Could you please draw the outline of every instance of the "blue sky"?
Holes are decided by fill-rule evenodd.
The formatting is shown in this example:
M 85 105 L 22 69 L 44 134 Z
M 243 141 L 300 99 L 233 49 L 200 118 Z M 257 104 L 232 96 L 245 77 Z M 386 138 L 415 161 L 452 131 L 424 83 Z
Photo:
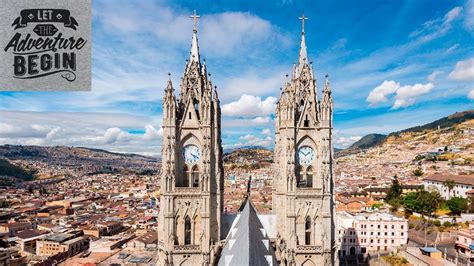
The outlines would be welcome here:
M 474 0 L 446 1 L 437 0 L 395 1 L 199 1 L 96 0 L 93 7 L 93 87 L 91 92 L 0 92 L 0 143 L 46 145 L 88 146 L 123 152 L 132 152 L 150 155 L 159 155 L 161 147 L 161 102 L 168 72 L 172 73 L 173 86 L 177 89 L 190 48 L 193 23 L 189 16 L 195 8 L 200 16 L 198 31 L 201 58 L 205 58 L 214 84 L 218 86 L 223 112 L 223 143 L 226 148 L 254 145 L 273 147 L 273 113 L 279 90 L 297 57 L 300 43 L 301 21 L 296 18 L 303 13 L 308 17 L 305 27 L 309 58 L 313 63 L 320 90 L 324 75 L 329 74 L 335 102 L 335 146 L 346 147 L 367 133 L 387 133 L 434 120 L 458 111 L 474 108 Z

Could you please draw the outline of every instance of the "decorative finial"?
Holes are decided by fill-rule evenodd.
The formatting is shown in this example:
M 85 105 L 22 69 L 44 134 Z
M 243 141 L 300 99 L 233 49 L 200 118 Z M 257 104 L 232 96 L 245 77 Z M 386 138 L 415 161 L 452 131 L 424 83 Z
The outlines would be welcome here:
M 197 32 L 197 24 L 198 20 L 200 17 L 200 16 L 196 14 L 196 10 L 194 10 L 193 13 L 194 14 L 189 17 L 192 18 L 194 21 L 194 26 L 193 31 L 196 32 Z
M 169 71 L 168 74 L 169 80 L 171 80 L 171 73 Z
M 304 12 L 301 17 L 298 18 L 301 20 L 302 20 L 302 34 L 304 34 L 304 24 L 305 20 L 309 19 L 308 18 L 304 16 Z

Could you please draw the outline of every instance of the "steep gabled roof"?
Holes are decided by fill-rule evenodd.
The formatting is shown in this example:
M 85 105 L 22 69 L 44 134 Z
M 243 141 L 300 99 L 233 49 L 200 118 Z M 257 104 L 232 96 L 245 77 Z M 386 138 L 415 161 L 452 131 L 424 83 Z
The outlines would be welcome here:
M 231 228 L 219 260 L 218 265 L 257 265 L 277 265 L 277 263 L 273 249 L 271 245 L 270 240 L 258 217 L 255 209 L 248 197 L 244 202 L 242 210 L 236 219 L 238 219 Z

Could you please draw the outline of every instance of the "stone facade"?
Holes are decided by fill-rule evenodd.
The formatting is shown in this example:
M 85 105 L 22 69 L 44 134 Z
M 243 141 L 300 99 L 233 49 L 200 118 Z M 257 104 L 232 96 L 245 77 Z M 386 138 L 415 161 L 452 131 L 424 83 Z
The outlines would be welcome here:
M 161 185 L 161 207 L 159 217 L 159 259 L 161 265 L 207 265 L 215 263 L 215 255 L 220 239 L 220 222 L 223 205 L 223 171 L 221 137 L 221 115 L 219 99 L 216 91 L 213 87 L 206 69 L 206 65 L 201 63 L 198 44 L 196 22 L 192 39 L 191 52 L 181 82 L 179 98 L 175 99 L 174 90 L 171 80 L 168 81 L 163 102 L 163 135 Z
M 275 121 L 275 154 L 273 199 L 276 228 L 269 228 L 268 232 L 279 232 L 273 239 L 276 244 L 271 250 L 266 249 L 252 250 L 252 256 L 241 252 L 248 246 L 259 246 L 260 241 L 270 244 L 267 230 L 256 230 L 252 236 L 260 240 L 238 248 L 231 247 L 237 239 L 234 234 L 240 229 L 246 237 L 247 228 L 254 228 L 249 224 L 243 224 L 243 220 L 233 224 L 229 235 L 221 229 L 223 201 L 223 172 L 221 138 L 221 116 L 217 92 L 213 88 L 205 64 L 201 64 L 195 23 L 190 57 L 181 80 L 179 99 L 175 98 L 172 82 L 168 81 L 163 102 L 163 136 L 160 207 L 158 241 L 160 265 L 239 265 L 238 262 L 262 255 L 270 265 L 277 259 L 280 265 L 330 265 L 335 263 L 334 251 L 335 246 L 333 159 L 332 137 L 333 103 L 329 83 L 326 79 L 321 102 L 317 97 L 317 89 L 312 67 L 307 58 L 304 30 L 303 30 L 298 64 L 294 66 L 291 80 L 286 83 L 277 106 Z M 256 214 L 247 220 L 255 224 L 265 224 L 256 221 Z M 225 259 L 218 257 L 223 249 Z
M 278 101 L 275 116 L 275 153 L 273 199 L 273 209 L 277 217 L 277 228 L 278 234 L 276 242 L 277 255 L 282 264 L 293 265 L 329 265 L 334 263 L 334 255 L 335 241 L 333 159 L 332 134 L 333 122 L 333 103 L 329 83 L 326 79 L 322 95 L 322 100 L 318 102 L 316 79 L 313 72 L 312 64 L 308 62 L 305 39 L 305 34 L 303 28 L 298 62 L 294 67 L 290 80 L 285 83 Z

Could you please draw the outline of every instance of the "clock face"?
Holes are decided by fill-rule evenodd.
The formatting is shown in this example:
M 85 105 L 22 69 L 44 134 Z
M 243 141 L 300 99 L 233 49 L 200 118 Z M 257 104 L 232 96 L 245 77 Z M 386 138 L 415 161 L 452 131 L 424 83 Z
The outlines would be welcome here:
M 194 145 L 188 145 L 183 148 L 183 152 L 182 152 L 184 160 L 187 164 L 193 164 L 199 161 L 201 155 L 198 147 Z
M 298 149 L 298 156 L 299 164 L 302 165 L 310 165 L 313 161 L 315 157 L 315 153 L 313 149 L 311 147 L 307 146 L 303 146 Z

